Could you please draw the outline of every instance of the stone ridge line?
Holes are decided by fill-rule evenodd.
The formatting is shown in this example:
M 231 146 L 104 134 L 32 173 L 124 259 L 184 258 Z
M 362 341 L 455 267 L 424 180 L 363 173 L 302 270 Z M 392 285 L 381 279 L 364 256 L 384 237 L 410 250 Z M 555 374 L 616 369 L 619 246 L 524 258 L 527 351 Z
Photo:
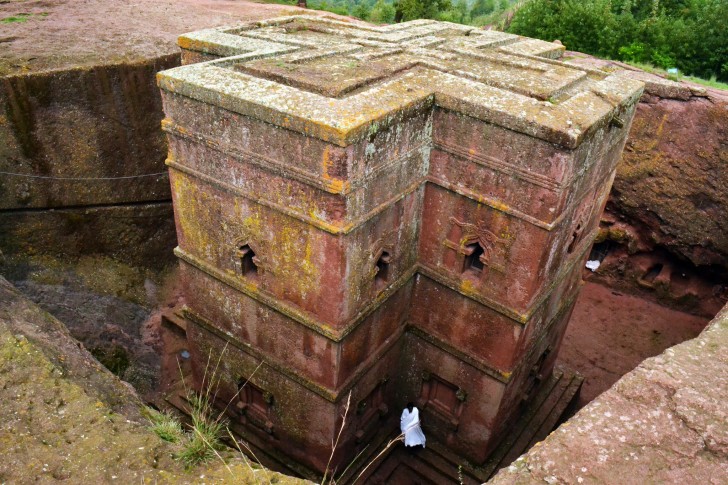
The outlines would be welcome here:
M 590 133 L 619 116 L 622 106 L 638 99 L 644 89 L 641 82 L 618 76 L 602 76 L 556 60 L 564 50 L 562 46 L 503 33 L 477 30 L 455 24 L 439 22 L 408 22 L 394 26 L 365 28 L 303 15 L 247 24 L 236 28 L 211 29 L 180 36 L 180 47 L 214 57 L 231 56 L 181 67 L 158 73 L 158 83 L 162 89 L 249 116 L 342 146 L 346 146 L 394 123 L 416 108 L 435 105 L 573 149 Z

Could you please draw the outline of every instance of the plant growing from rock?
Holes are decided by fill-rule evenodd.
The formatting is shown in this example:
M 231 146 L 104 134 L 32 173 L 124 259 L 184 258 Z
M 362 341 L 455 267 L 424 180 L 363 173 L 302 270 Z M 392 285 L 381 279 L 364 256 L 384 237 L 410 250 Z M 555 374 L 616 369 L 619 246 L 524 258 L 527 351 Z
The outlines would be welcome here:
M 225 414 L 229 406 L 237 397 L 260 367 L 262 362 L 259 365 L 222 410 L 216 411 L 213 406 L 217 396 L 217 388 L 220 380 L 219 367 L 227 346 L 219 355 L 216 365 L 211 370 L 211 356 L 209 354 L 201 386 L 202 391 L 198 393 L 186 386 L 183 374 L 178 362 L 179 371 L 184 385 L 189 417 L 191 422 L 186 432 L 178 419 L 169 412 L 161 412 L 150 408 L 146 408 L 146 414 L 151 423 L 151 428 L 161 439 L 176 444 L 179 449 L 173 457 L 189 469 L 217 457 L 227 466 L 220 452 L 226 448 L 223 440 L 231 439 L 247 466 L 252 470 L 253 468 L 242 450 L 241 445 L 255 458 L 247 444 L 241 443 L 234 437 L 229 429 Z
M 184 434 L 180 421 L 168 411 L 160 411 L 150 408 L 146 408 L 146 414 L 151 423 L 150 429 L 158 435 L 163 440 L 172 443 L 178 443 L 184 438 Z

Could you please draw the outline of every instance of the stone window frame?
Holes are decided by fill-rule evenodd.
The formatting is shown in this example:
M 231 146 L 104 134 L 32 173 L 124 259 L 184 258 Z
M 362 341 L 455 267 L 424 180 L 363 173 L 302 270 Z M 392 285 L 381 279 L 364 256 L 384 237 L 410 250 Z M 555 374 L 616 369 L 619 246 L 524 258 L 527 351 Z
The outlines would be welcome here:
M 244 379 L 238 380 L 238 400 L 236 404 L 236 409 L 242 423 L 248 422 L 270 434 L 273 434 L 273 424 L 271 420 L 274 402 L 274 398 L 272 394 Z
M 425 409 L 437 419 L 445 423 L 451 433 L 457 432 L 467 396 L 467 392 L 460 387 L 426 370 L 422 375 L 422 385 L 418 402 L 423 410 Z M 439 387 L 451 389 L 456 402 L 454 407 L 448 408 L 447 404 L 439 401 L 436 396 Z
M 264 274 L 270 271 L 267 259 L 263 254 L 265 249 L 261 243 L 246 237 L 237 239 L 234 243 L 233 256 L 233 266 L 235 269 L 235 274 L 239 277 L 252 281 L 256 281 L 262 278 Z M 253 253 L 252 262 L 255 267 L 255 271 L 246 271 L 243 264 L 243 259 L 245 255 L 242 249 L 247 246 Z
M 505 263 L 512 241 L 501 238 L 486 228 L 485 222 L 480 221 L 476 224 L 462 222 L 454 217 L 450 217 L 448 222 L 460 228 L 460 236 L 457 242 L 449 238 L 453 235 L 446 236 L 442 243 L 445 247 L 455 251 L 457 255 L 457 263 L 453 269 L 462 277 L 480 283 L 487 279 L 490 272 L 506 273 Z M 469 264 L 468 260 L 476 250 L 476 244 L 482 251 L 477 260 L 482 264 L 482 268 L 473 268 L 474 264 Z

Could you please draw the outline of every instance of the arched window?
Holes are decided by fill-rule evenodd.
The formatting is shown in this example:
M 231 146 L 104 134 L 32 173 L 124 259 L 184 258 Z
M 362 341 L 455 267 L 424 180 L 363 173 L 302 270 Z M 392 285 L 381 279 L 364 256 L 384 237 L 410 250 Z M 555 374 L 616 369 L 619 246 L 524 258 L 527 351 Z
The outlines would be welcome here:
M 465 251 L 464 272 L 470 270 L 478 273 L 482 272 L 485 266 L 481 258 L 485 253 L 484 249 L 478 241 L 465 246 Z
M 376 263 L 375 284 L 378 288 L 383 287 L 387 282 L 389 278 L 389 272 L 391 260 L 391 256 L 389 252 L 383 251 L 378 259 Z
M 241 269 L 241 274 L 245 276 L 256 276 L 258 269 L 256 262 L 255 253 L 251 247 L 247 244 L 239 247 L 238 250 L 238 255 L 240 259 Z

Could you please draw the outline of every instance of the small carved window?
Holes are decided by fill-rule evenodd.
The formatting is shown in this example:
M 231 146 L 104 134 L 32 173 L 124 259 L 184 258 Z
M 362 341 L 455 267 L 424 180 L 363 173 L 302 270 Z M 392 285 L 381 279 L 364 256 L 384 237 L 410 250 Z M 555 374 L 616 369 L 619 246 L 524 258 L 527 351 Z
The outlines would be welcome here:
M 238 250 L 238 255 L 240 259 L 241 269 L 241 273 L 245 276 L 256 276 L 258 271 L 257 260 L 256 255 L 252 248 L 248 245 L 241 245 Z
M 567 253 L 570 254 L 572 253 L 578 243 L 579 242 L 582 231 L 582 225 L 580 222 L 572 234 L 570 243 L 567 249 Z
M 273 403 L 273 396 L 268 392 L 264 391 L 242 378 L 238 383 L 238 398 L 237 409 L 239 414 L 244 416 L 254 424 L 265 429 L 268 433 L 272 432 L 272 424 L 269 419 L 270 410 Z
M 389 279 L 389 273 L 390 269 L 391 257 L 390 253 L 386 251 L 383 251 L 376 263 L 375 281 L 375 285 L 379 288 L 383 287 Z
M 473 271 L 479 273 L 483 271 L 485 265 L 482 259 L 485 253 L 484 248 L 477 242 L 466 245 L 464 249 L 465 254 L 464 269 L 463 271 Z

